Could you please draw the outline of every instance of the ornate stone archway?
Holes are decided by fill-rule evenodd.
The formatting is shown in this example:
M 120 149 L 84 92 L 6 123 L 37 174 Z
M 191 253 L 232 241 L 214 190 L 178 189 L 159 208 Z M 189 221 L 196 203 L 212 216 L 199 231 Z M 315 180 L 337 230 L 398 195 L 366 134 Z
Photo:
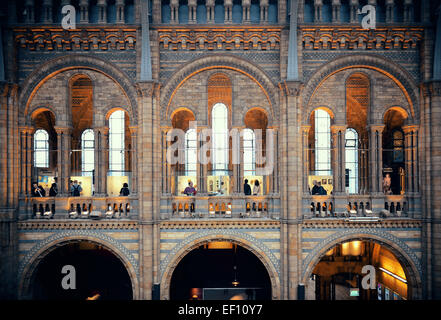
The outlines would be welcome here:
M 130 102 L 130 108 L 133 119 L 133 123 L 137 124 L 137 94 L 134 83 L 128 76 L 128 75 L 110 62 L 95 57 L 79 54 L 74 54 L 53 59 L 43 64 L 37 68 L 26 78 L 21 87 L 18 100 L 24 114 L 28 113 L 29 103 L 40 86 L 55 75 L 67 70 L 76 69 L 89 69 L 101 73 L 110 78 L 119 86 Z
M 190 62 L 177 70 L 165 85 L 161 91 L 160 100 L 161 110 L 166 119 L 169 118 L 169 106 L 175 93 L 184 82 L 193 75 L 206 70 L 217 69 L 228 69 L 237 71 L 247 76 L 260 86 L 267 98 L 271 109 L 271 119 L 276 119 L 278 112 L 277 96 L 278 92 L 277 88 L 272 82 L 269 76 L 259 67 L 244 59 L 233 55 L 224 54 L 222 55 L 209 55 Z
M 180 262 L 189 252 L 206 243 L 213 241 L 228 241 L 243 247 L 255 255 L 260 260 L 267 270 L 271 283 L 271 295 L 273 300 L 277 300 L 281 299 L 281 293 L 279 273 L 277 271 L 273 263 L 266 254 L 253 243 L 245 239 L 238 236 L 232 235 L 213 234 L 211 235 L 199 237 L 188 243 L 181 246 L 166 267 L 162 274 L 161 283 L 161 300 L 169 300 L 170 296 L 170 286 L 173 273 Z
M 39 263 L 50 253 L 58 248 L 71 243 L 84 242 L 90 242 L 101 246 L 112 253 L 121 261 L 127 272 L 131 281 L 133 299 L 135 300 L 139 298 L 138 292 L 139 292 L 138 272 L 137 270 L 138 266 L 133 263 L 133 257 L 128 257 L 116 244 L 94 236 L 76 235 L 66 235 L 68 236 L 54 237 L 50 237 L 48 241 L 45 241 L 38 245 L 31 251 L 20 265 L 19 270 L 19 274 L 18 295 L 19 299 L 29 299 L 32 280 Z
M 401 89 L 409 104 L 412 118 L 419 119 L 419 93 L 418 88 L 412 76 L 403 68 L 392 61 L 378 55 L 370 54 L 363 55 L 357 54 L 347 54 L 342 57 L 339 57 L 325 64 L 316 71 L 310 78 L 305 85 L 302 95 L 302 100 L 305 108 L 305 114 L 310 114 L 310 108 L 314 108 L 314 106 L 309 106 L 310 100 L 313 96 L 315 92 L 328 78 L 336 73 L 347 69 L 362 68 L 375 70 L 385 75 L 395 82 L 397 86 Z
M 310 252 L 303 262 L 302 274 L 301 278 L 303 283 L 307 283 L 315 267 L 323 257 L 325 253 L 338 244 L 355 239 L 375 242 L 385 247 L 393 253 L 403 267 L 408 281 L 408 294 L 409 299 L 422 299 L 422 267 L 420 261 L 408 246 L 403 242 L 397 238 L 389 234 L 385 237 L 384 232 L 353 230 L 346 230 L 334 234 L 323 240 Z

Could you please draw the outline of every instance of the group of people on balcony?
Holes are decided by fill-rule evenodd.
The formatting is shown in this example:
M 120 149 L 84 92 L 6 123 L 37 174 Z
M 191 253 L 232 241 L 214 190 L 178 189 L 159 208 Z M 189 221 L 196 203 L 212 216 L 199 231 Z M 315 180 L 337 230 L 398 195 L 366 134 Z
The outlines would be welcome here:
M 70 196 L 75 197 L 80 197 L 83 190 L 80 182 L 77 180 L 71 181 L 70 182 Z M 46 197 L 46 190 L 40 185 L 36 182 L 33 182 L 32 187 L 32 197 Z M 58 190 L 57 177 L 53 177 L 54 181 L 51 186 L 49 190 L 49 197 L 53 197 L 57 196 L 59 192 Z M 130 196 L 130 191 L 128 187 L 128 183 L 124 183 L 120 191 L 120 196 Z
M 244 181 L 244 194 L 247 195 L 259 195 L 260 193 L 260 184 L 258 180 L 256 179 L 254 183 L 253 189 L 251 191 L 251 187 L 248 182 L 249 182 L 247 178 Z M 198 193 L 197 192 L 196 188 L 193 186 L 193 182 L 189 181 L 187 186 L 182 193 L 188 196 L 194 196 Z M 226 195 L 227 193 L 227 189 L 223 181 L 222 183 L 221 181 L 220 186 L 217 195 Z
M 323 186 L 322 186 L 320 181 L 317 182 L 315 179 L 313 182 L 313 187 L 311 191 L 311 194 L 314 195 L 327 195 L 327 192 Z

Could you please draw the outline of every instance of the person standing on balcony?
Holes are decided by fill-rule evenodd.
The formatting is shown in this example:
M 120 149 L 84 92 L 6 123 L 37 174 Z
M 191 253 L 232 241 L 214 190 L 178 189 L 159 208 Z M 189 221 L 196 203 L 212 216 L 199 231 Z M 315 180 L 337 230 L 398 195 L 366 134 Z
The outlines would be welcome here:
M 35 197 L 44 197 L 46 196 L 46 192 L 43 187 L 34 182 L 33 184 L 32 191 L 32 196 Z
M 193 182 L 190 181 L 188 184 L 188 185 L 185 189 L 183 193 L 187 195 L 188 196 L 194 196 L 196 194 L 196 190 L 193 186 Z
M 313 187 L 311 193 L 312 195 L 316 195 L 320 194 L 320 189 L 318 185 L 317 186 L 317 181 L 315 180 L 313 180 Z
M 244 194 L 247 195 L 251 195 L 251 188 L 249 184 L 248 183 L 248 179 L 245 179 L 244 184 Z
M 254 184 L 253 191 L 253 195 L 259 195 L 260 193 L 260 185 L 258 180 L 256 179 Z
M 71 193 L 73 197 L 76 197 L 81 195 L 82 189 L 81 185 L 78 184 L 78 179 L 77 181 L 76 179 L 71 187 Z
M 321 184 L 320 180 L 318 183 L 319 193 L 317 194 L 322 195 L 327 195 L 327 192 Z
M 54 197 L 58 194 L 57 177 L 54 177 L 54 184 L 53 182 L 49 191 L 49 195 L 50 197 Z
M 120 191 L 120 196 L 129 196 L 130 192 L 128 186 L 128 184 L 126 183 L 124 183 L 123 186 Z

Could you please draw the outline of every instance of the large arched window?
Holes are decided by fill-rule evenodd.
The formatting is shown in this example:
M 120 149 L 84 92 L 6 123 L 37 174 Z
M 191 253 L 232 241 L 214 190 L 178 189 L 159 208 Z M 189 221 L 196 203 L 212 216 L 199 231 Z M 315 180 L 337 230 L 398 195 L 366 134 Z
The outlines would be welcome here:
M 49 135 L 47 131 L 42 129 L 38 129 L 34 134 L 34 167 L 44 168 L 48 168 L 49 166 Z
M 92 129 L 87 129 L 82 132 L 81 138 L 81 145 L 82 155 L 81 164 L 82 176 L 88 176 L 92 175 L 94 168 L 95 163 L 94 162 L 95 158 L 94 157 L 94 153 L 95 149 L 94 144 L 95 144 L 94 133 Z
M 185 135 L 185 175 L 188 176 L 196 176 L 197 174 L 197 134 L 195 129 L 188 129 Z
M 255 135 L 253 130 L 248 128 L 243 130 L 243 150 L 244 176 L 254 176 L 255 174 Z
M 125 113 L 121 110 L 117 110 L 110 115 L 109 122 L 109 170 L 112 175 L 124 174 L 125 168 Z
M 316 175 L 331 175 L 331 150 L 330 146 L 331 144 L 330 119 L 330 115 L 325 111 L 321 109 L 317 109 L 314 114 L 315 124 L 315 167 Z
M 353 194 L 358 193 L 358 135 L 357 131 L 352 128 L 347 128 L 345 135 L 345 160 L 346 168 L 345 166 L 346 171 L 345 176 L 346 186 L 348 193 Z
M 219 176 L 228 175 L 228 110 L 226 106 L 222 103 L 218 103 L 213 106 L 212 111 L 212 136 L 213 140 L 212 145 L 213 154 L 212 158 L 213 164 L 212 168 L 213 172 L 213 175 Z

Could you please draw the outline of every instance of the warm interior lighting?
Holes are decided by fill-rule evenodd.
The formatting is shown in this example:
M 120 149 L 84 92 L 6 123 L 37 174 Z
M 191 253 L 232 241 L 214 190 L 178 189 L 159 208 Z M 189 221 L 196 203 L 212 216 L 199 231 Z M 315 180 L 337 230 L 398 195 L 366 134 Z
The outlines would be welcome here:
M 381 267 L 379 267 L 380 270 L 393 277 L 401 281 L 402 282 L 407 283 L 407 280 L 397 275 L 396 275 L 393 273 Z
M 225 241 L 215 241 L 213 242 L 209 242 L 207 248 L 210 249 L 233 249 L 233 243 Z
M 347 242 L 342 244 L 341 247 L 342 251 L 342 255 L 346 256 L 350 255 L 351 256 L 358 256 L 362 254 L 362 242 L 360 241 L 350 241 L 352 242 Z

